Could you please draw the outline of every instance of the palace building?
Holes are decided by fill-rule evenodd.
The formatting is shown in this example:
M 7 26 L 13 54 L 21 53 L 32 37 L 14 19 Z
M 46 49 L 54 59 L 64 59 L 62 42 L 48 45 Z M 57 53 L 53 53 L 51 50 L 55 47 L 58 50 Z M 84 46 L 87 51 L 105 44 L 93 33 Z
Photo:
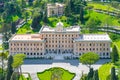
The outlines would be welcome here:
M 54 28 L 47 26 L 43 26 L 40 30 L 38 34 L 17 34 L 11 37 L 11 39 L 9 41 L 9 51 L 11 55 L 18 54 L 18 53 L 22 53 L 26 54 L 26 56 L 30 58 L 34 58 L 34 57 L 38 58 L 42 56 L 54 54 L 62 54 L 60 55 L 68 54 L 72 54 L 74 56 L 78 56 L 78 57 L 83 54 L 87 52 L 96 52 L 94 53 L 99 54 L 100 58 L 110 58 L 110 54 L 111 50 L 110 51 L 111 40 L 107 34 L 80 34 L 80 26 L 71 26 L 67 28 L 62 27 L 64 26 L 62 22 L 58 22 L 60 23 L 57 23 L 56 28 Z
M 56 3 L 52 4 L 47 4 L 47 15 L 48 17 L 53 16 L 59 16 L 63 15 L 64 11 L 64 4 L 59 3 Z

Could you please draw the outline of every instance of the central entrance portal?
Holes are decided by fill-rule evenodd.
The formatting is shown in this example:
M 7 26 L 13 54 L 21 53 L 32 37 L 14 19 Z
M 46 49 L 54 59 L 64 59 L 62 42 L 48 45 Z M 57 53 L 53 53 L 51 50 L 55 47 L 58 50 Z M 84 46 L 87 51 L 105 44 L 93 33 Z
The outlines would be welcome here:
M 59 48 L 58 50 L 58 54 L 62 53 L 61 52 Z

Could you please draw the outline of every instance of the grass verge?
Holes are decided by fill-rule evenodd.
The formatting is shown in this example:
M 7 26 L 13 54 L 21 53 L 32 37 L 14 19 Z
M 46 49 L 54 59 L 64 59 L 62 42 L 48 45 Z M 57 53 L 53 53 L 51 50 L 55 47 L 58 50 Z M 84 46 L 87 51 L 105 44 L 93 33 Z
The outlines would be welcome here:
M 65 70 L 62 68 L 54 67 L 56 68 L 51 68 L 46 70 L 42 72 L 39 72 L 37 73 L 39 80 L 51 80 L 52 73 L 53 69 L 58 69 L 62 70 L 63 74 L 62 75 L 62 80 L 72 80 L 74 78 L 75 74 L 73 73 L 68 72 L 70 71 Z M 46 77 L 45 78 L 45 76 L 46 76 Z M 57 80 L 57 79 L 56 78 L 56 80 Z
M 111 63 L 107 63 L 105 64 L 104 64 L 100 67 L 98 71 L 100 79 L 101 80 L 106 80 L 110 74 L 111 67 L 114 65 Z

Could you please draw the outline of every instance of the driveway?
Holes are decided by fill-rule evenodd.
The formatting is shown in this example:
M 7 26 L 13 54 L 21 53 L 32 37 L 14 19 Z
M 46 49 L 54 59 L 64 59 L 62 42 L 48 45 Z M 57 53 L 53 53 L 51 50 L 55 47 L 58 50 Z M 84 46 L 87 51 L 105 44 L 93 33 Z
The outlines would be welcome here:
M 87 66 L 80 63 L 79 62 L 78 60 L 49 60 L 35 59 L 27 59 L 23 62 L 25 63 L 22 65 L 22 71 L 25 72 L 29 72 L 33 80 L 39 80 L 37 77 L 37 72 L 41 72 L 47 69 L 54 67 L 60 67 L 65 69 L 71 72 L 76 74 L 75 78 L 72 80 L 79 80 L 81 77 L 83 72 L 84 73 L 88 73 L 89 69 L 90 68 L 86 67 Z M 103 64 L 110 61 L 110 59 L 102 59 L 100 60 L 95 64 L 91 66 L 94 68 L 95 71 L 97 69 Z

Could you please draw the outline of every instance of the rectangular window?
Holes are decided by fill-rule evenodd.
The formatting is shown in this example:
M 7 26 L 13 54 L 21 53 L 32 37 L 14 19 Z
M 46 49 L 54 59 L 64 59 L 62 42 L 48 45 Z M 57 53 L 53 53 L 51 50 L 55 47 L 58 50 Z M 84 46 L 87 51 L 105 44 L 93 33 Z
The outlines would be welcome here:
M 39 48 L 36 49 L 39 50 Z
M 105 46 L 105 42 L 103 45 Z

